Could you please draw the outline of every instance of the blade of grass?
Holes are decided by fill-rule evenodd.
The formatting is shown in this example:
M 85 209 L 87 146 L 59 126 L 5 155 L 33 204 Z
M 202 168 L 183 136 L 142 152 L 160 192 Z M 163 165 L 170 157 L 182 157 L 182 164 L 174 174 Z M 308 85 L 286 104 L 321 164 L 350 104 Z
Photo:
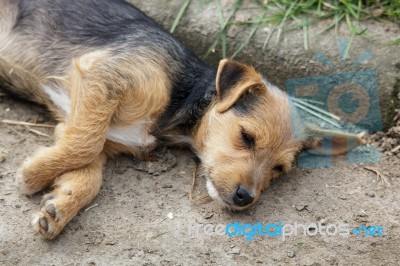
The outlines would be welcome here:
M 322 7 L 321 9 L 322 4 L 322 0 L 318 0 L 317 13 L 320 17 L 322 13 L 321 14 Z
M 340 22 L 345 16 L 345 14 L 344 13 L 340 15 L 338 14 L 340 13 L 335 13 L 335 30 L 337 33 L 339 28 Z
M 218 17 L 220 26 L 220 37 L 222 54 L 222 58 L 226 58 L 226 53 L 227 47 L 226 38 L 226 34 L 225 29 L 223 29 L 224 20 L 222 12 L 221 4 L 220 0 L 218 0 L 216 1 Z
M 304 48 L 306 50 L 308 50 L 308 21 L 307 17 L 304 17 L 303 20 L 303 32 Z
M 344 4 L 346 12 L 347 13 L 350 15 L 351 15 L 355 18 L 358 19 L 357 14 L 354 10 L 354 9 L 353 5 L 349 3 L 346 1 L 340 1 Z
M 222 58 L 226 58 L 227 54 L 227 41 L 226 34 L 222 34 L 221 37 L 221 46 L 222 54 Z
M 342 16 L 336 17 L 335 18 L 334 22 L 329 25 L 321 30 L 322 31 L 317 32 L 316 35 L 317 36 L 329 30 L 334 27 L 335 27 L 336 32 L 337 30 L 337 26 L 340 20 L 342 20 L 344 16 L 344 14 L 340 15 Z
M 278 28 L 277 39 L 277 43 L 279 42 L 281 35 L 283 27 L 288 17 L 295 6 L 298 2 L 298 0 L 295 1 L 291 4 L 289 8 L 286 12 Z
M 229 22 L 239 9 L 241 6 L 244 0 L 236 0 L 234 4 L 234 8 L 230 15 L 228 17 L 220 28 L 220 30 L 212 45 L 209 48 L 202 58 L 205 59 L 206 59 L 211 52 L 214 51 L 215 48 L 218 44 L 220 40 L 222 32 L 227 28 Z
M 341 118 L 335 115 L 320 108 L 311 104 L 306 102 L 306 101 L 295 98 L 292 98 L 292 101 L 296 102 L 309 108 L 321 113 L 338 121 L 342 120 L 341 119 Z
M 323 106 L 325 105 L 323 102 L 315 100 L 307 99 L 302 99 L 302 101 L 309 103 L 311 103 Z
M 348 26 L 351 31 L 351 35 L 348 41 L 345 51 L 344 55 L 343 60 L 346 60 L 348 57 L 352 43 L 353 40 L 356 33 L 356 31 L 355 27 L 350 18 L 350 15 L 346 14 L 346 19 Z
M 344 59 L 345 61 L 348 57 L 351 47 L 353 39 L 354 39 L 355 33 L 353 32 L 350 37 L 347 45 L 346 48 L 344 56 Z
M 270 38 L 271 40 L 272 35 L 276 29 L 276 27 L 273 27 L 270 32 L 269 32 L 265 41 L 263 45 L 263 49 L 262 47 L 263 51 L 264 51 L 269 42 Z
M 360 0 L 358 1 L 357 16 L 357 20 L 361 19 L 360 18 L 361 13 L 362 9 L 362 1 Z
M 337 5 L 335 6 L 329 3 L 330 2 L 322 1 L 322 5 L 324 5 L 326 7 L 331 9 L 332 10 L 338 10 L 339 8 Z
M 179 22 L 183 16 L 184 13 L 189 5 L 191 1 L 192 0 L 186 0 L 182 5 L 179 10 L 177 15 L 174 21 L 170 30 L 170 33 L 173 33 L 175 30 Z
M 342 128 L 339 124 L 334 121 L 331 120 L 321 115 L 306 107 L 297 102 L 294 102 L 294 105 L 299 108 L 316 117 L 319 118 L 324 121 L 338 128 Z

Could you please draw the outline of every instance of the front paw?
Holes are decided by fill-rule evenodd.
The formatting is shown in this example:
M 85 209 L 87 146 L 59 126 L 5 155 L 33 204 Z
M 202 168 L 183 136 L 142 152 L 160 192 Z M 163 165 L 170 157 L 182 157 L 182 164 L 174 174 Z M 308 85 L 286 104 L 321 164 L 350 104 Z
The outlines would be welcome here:
M 51 185 L 54 180 L 57 176 L 54 172 L 54 169 L 49 168 L 47 161 L 42 158 L 46 158 L 51 151 L 51 148 L 44 147 L 37 150 L 32 157 L 27 158 L 19 169 L 16 173 L 16 179 L 15 177 L 16 186 L 20 188 L 21 193 L 27 195 L 31 195 L 42 190 Z
M 28 175 L 28 171 L 26 170 L 30 167 L 29 166 L 31 160 L 30 159 L 26 159 L 22 166 L 17 170 L 15 179 L 16 185 L 19 189 L 21 193 L 28 196 L 33 194 L 41 190 L 42 188 L 37 186 L 34 181 L 34 180 L 35 179 Z
M 47 239 L 52 239 L 59 235 L 65 225 L 61 224 L 57 217 L 56 207 L 52 204 L 45 206 L 40 212 L 39 212 L 33 215 L 33 219 L 31 223 L 31 224 L 38 233 Z
M 52 239 L 59 235 L 67 223 L 75 216 L 79 209 L 76 205 L 76 201 L 72 197 L 72 191 L 64 191 L 60 189 L 54 191 L 51 193 L 44 196 L 41 203 L 41 211 L 33 215 L 33 219 L 31 224 L 38 233 L 47 239 Z

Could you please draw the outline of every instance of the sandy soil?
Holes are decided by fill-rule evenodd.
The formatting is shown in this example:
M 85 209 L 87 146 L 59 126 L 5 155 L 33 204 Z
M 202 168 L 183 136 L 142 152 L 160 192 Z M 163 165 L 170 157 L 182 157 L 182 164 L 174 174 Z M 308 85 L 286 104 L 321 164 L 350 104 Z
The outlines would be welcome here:
M 379 165 L 373 165 L 391 179 L 391 187 L 387 188 L 379 181 L 374 173 L 365 169 L 363 164 L 348 164 L 344 156 L 335 158 L 334 167 L 327 169 L 298 169 L 274 182 L 264 193 L 256 207 L 236 214 L 222 209 L 214 202 L 194 204 L 189 201 L 188 195 L 194 163 L 193 154 L 187 151 L 170 150 L 167 157 L 161 156 L 158 162 L 144 164 L 122 156 L 108 162 L 104 172 L 104 182 L 99 196 L 69 224 L 58 238 L 52 241 L 42 240 L 30 227 L 30 217 L 39 207 L 40 195 L 30 198 L 20 195 L 14 184 L 14 175 L 21 162 L 38 147 L 52 145 L 52 138 L 37 135 L 24 126 L 0 125 L 0 150 L 3 158 L 0 165 L 0 265 L 7 265 L 178 265 L 209 265 L 214 264 L 237 265 L 270 264 L 281 265 L 288 264 L 311 265 L 399 265 L 400 257 L 400 188 L 399 175 L 400 166 L 398 157 L 384 158 Z M 197 235 L 187 229 L 190 224 L 228 224 L 234 222 L 255 224 L 259 221 L 263 223 L 310 223 L 319 221 L 325 224 L 348 223 L 351 228 L 363 225 L 379 225 L 384 228 L 384 237 L 360 236 L 291 236 L 283 241 L 280 237 L 257 237 L 247 242 L 243 236 L 208 236 L 203 233 Z M 0 118 L 43 123 L 53 123 L 44 110 L 37 106 L 15 100 L 3 94 L 0 98 Z M 205 194 L 204 181 L 200 180 L 195 190 L 196 197 Z M 52 135 L 51 129 L 33 128 L 47 134 Z M 168 218 L 169 213 L 173 213 L 173 219 Z

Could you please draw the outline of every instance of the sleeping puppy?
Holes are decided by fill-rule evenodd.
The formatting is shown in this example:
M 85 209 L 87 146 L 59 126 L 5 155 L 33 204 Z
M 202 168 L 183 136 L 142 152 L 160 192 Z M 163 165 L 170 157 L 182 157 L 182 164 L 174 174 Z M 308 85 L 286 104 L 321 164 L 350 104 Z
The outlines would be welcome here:
M 256 202 L 261 192 L 273 179 L 290 170 L 299 151 L 308 149 L 335 154 L 342 153 L 351 148 L 347 143 L 361 144 L 360 136 L 306 128 L 298 118 L 289 98 L 285 93 L 269 83 L 252 67 L 230 60 L 222 60 L 217 69 L 208 66 L 149 18 L 133 6 L 121 0 L 0 0 L 0 84 L 12 92 L 32 101 L 46 106 L 59 122 L 55 132 L 56 141 L 53 146 L 40 149 L 27 159 L 17 173 L 15 181 L 23 194 L 30 195 L 52 185 L 52 191 L 43 197 L 40 210 L 34 217 L 32 225 L 44 237 L 51 239 L 58 235 L 67 223 L 98 194 L 102 180 L 102 167 L 109 156 L 120 153 L 128 153 L 140 157 L 152 150 L 161 142 L 169 144 L 188 144 L 200 159 L 207 179 L 207 188 L 210 195 L 222 205 L 237 210 L 247 208 Z M 327 152 L 323 150 L 324 139 L 330 139 L 333 148 Z

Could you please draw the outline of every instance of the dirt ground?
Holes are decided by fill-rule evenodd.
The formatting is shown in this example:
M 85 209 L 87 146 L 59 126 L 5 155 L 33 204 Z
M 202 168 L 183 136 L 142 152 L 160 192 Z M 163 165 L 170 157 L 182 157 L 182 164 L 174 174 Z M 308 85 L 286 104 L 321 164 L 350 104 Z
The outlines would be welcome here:
M 364 164 L 348 164 L 345 156 L 335 158 L 334 167 L 326 169 L 298 169 L 274 182 L 263 194 L 258 204 L 249 210 L 237 213 L 221 209 L 215 202 L 192 204 L 188 197 L 195 157 L 189 151 L 171 150 L 154 163 L 140 163 L 131 158 L 122 156 L 108 162 L 104 172 L 104 182 L 99 196 L 69 224 L 58 238 L 52 241 L 42 240 L 30 226 L 31 215 L 39 209 L 40 195 L 30 198 L 20 195 L 14 183 L 15 172 L 24 159 L 38 147 L 52 145 L 52 139 L 29 131 L 33 129 L 51 135 L 51 129 L 0 124 L 0 202 L 0 265 L 209 265 L 213 264 L 234 265 L 272 264 L 277 265 L 295 264 L 306 265 L 400 265 L 400 181 L 399 176 L 400 170 L 399 157 L 384 158 L 379 165 L 369 165 L 377 168 L 391 180 L 391 187 L 385 187 L 377 178 L 376 174 L 364 168 Z M 257 237 L 247 242 L 243 236 L 208 236 L 203 233 L 196 234 L 188 229 L 192 224 L 228 224 L 234 222 L 256 224 L 259 220 L 263 223 L 310 223 L 319 221 L 323 224 L 348 223 L 351 228 L 363 225 L 380 225 L 384 230 L 384 237 L 360 236 L 291 236 L 283 240 L 279 237 Z M 0 92 L 0 118 L 43 123 L 53 123 L 44 109 L 29 103 L 18 101 Z M 199 180 L 194 193 L 196 197 L 205 194 L 204 180 Z

